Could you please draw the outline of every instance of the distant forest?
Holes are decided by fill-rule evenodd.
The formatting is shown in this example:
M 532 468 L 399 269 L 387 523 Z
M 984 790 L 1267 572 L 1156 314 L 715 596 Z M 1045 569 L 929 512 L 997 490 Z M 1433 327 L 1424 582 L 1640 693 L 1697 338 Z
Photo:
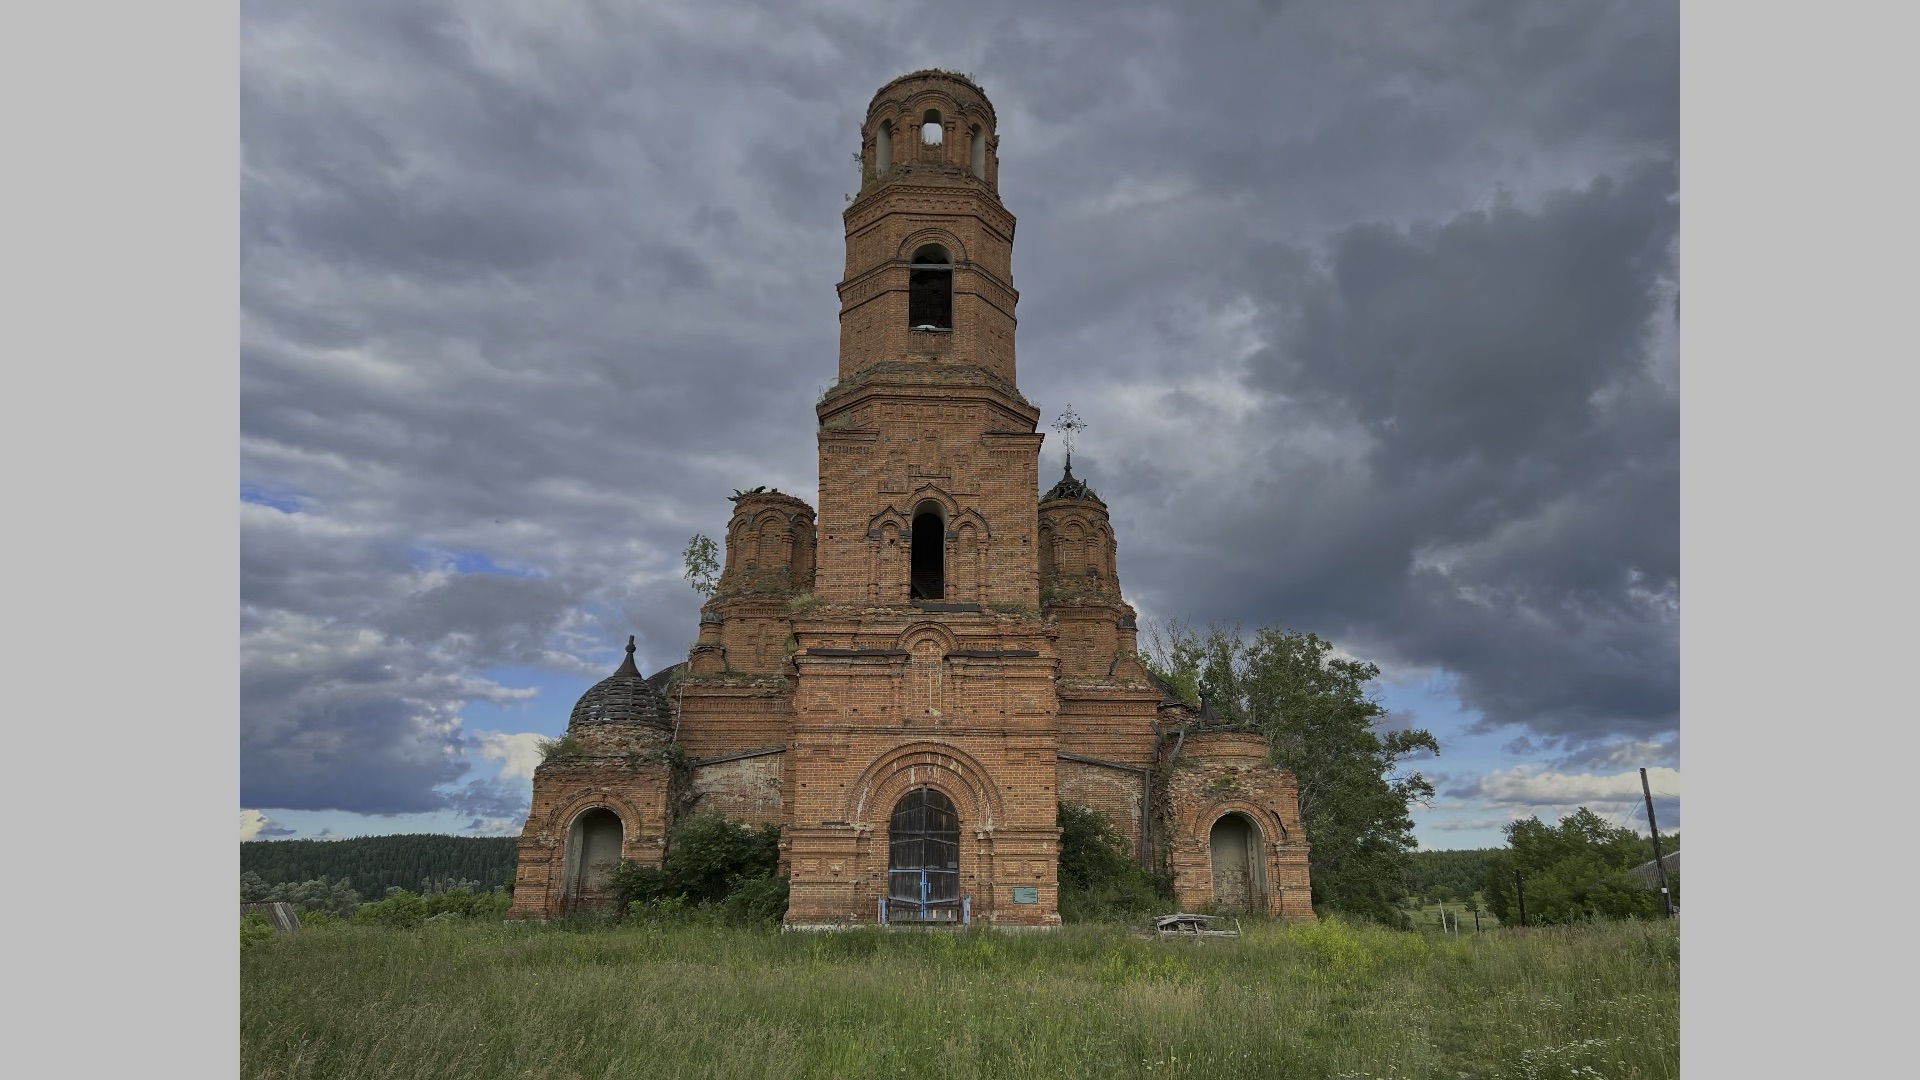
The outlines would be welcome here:
M 1444 886 L 1449 889 L 1453 898 L 1462 899 L 1485 887 L 1487 863 L 1492 856 L 1507 851 L 1506 847 L 1478 849 L 1444 850 L 1417 850 L 1410 852 L 1405 876 L 1408 896 L 1432 897 L 1435 886 Z M 1679 833 L 1663 834 L 1661 848 L 1664 855 L 1679 851 Z M 1653 857 L 1651 841 L 1645 840 L 1645 858 L 1650 861 Z
M 1436 886 L 1446 886 L 1453 898 L 1464 899 L 1483 887 L 1488 859 L 1506 848 L 1449 850 L 1415 850 L 1409 854 L 1406 877 L 1408 895 L 1423 898 L 1432 896 Z
M 512 883 L 516 860 L 516 837 L 471 837 L 431 834 L 408 834 L 344 839 L 251 841 L 240 843 L 240 872 L 253 871 L 266 883 L 303 882 L 323 877 L 336 881 L 345 880 L 363 897 L 370 900 L 382 897 L 389 886 L 420 892 L 424 881 L 477 881 L 483 891 Z

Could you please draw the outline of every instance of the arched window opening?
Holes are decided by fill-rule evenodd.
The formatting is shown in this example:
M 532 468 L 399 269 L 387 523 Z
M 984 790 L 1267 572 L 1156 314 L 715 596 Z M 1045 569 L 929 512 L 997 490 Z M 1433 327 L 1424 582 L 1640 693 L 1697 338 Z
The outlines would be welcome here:
M 890 120 L 883 120 L 876 137 L 876 172 L 884 173 L 891 169 L 893 158 L 893 126 Z
M 940 791 L 930 788 L 919 788 L 907 793 L 896 806 L 889 821 L 889 852 L 888 895 L 890 904 L 918 904 L 923 912 L 930 905 L 957 905 L 959 900 L 958 863 L 959 841 L 959 819 L 952 801 Z
M 986 144 L 982 127 L 976 124 L 971 127 L 970 155 L 969 162 L 971 174 L 983 180 L 986 176 Z
M 1219 910 L 1226 912 L 1250 912 L 1259 909 L 1255 901 L 1263 896 L 1260 849 L 1260 835 L 1258 826 L 1241 813 L 1228 813 L 1215 822 L 1210 833 L 1210 851 L 1212 867 L 1214 900 Z
M 910 560 L 910 599 L 937 600 L 944 598 L 945 571 L 944 560 L 945 522 L 936 509 L 922 508 L 913 518 Z
M 939 110 L 929 109 L 924 113 L 921 128 L 921 140 L 924 145 L 940 145 L 943 140 L 943 126 Z
M 619 816 L 603 806 L 587 810 L 576 818 L 570 827 L 565 862 L 565 900 L 568 908 L 584 904 L 591 906 L 610 901 L 612 877 L 621 860 L 623 829 Z
M 950 330 L 952 326 L 953 268 L 950 254 L 943 246 L 934 244 L 920 246 L 913 254 L 910 266 L 908 323 L 912 329 Z

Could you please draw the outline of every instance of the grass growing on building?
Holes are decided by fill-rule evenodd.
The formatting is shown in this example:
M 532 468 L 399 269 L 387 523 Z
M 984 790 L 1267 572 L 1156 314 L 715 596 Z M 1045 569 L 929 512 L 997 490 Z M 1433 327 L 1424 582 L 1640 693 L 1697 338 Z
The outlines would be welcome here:
M 330 1077 L 1191 1077 L 1548 1077 L 1665 1078 L 1678 1076 L 1678 926 L 1668 922 L 1629 922 L 1452 936 L 1398 932 L 1330 919 L 1298 927 L 1247 919 L 1241 940 L 1198 943 L 1144 940 L 1119 924 L 1072 925 L 1050 934 L 854 930 L 814 934 L 643 922 L 590 930 L 564 924 L 436 923 L 409 930 L 339 924 L 276 937 L 241 953 L 242 1075 L 259 1080 Z

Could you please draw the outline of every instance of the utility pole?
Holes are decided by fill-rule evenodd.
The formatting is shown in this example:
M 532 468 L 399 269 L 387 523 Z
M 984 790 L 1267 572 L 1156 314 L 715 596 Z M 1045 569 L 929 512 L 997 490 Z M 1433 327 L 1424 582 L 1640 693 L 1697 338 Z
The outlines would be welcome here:
M 1516 868 L 1514 875 L 1518 904 L 1519 919 L 1522 927 L 1526 927 L 1526 916 L 1524 902 L 1524 889 L 1522 875 Z
M 1673 914 L 1672 903 L 1668 880 L 1664 865 L 1646 770 L 1643 766 L 1639 770 L 1648 817 L 1653 850 L 1660 883 L 1660 889 L 1666 916 L 1671 918 Z

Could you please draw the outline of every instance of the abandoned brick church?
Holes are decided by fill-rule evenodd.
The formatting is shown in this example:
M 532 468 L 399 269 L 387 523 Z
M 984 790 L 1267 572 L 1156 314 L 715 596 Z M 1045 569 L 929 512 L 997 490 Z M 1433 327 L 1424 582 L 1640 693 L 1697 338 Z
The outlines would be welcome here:
M 874 96 L 862 128 L 862 188 L 847 210 L 838 380 L 818 403 L 819 506 L 763 488 L 736 494 L 717 589 L 701 611 L 698 639 L 685 664 L 644 679 L 632 657 L 578 700 L 567 729 L 580 753 L 550 756 L 535 772 L 531 812 L 521 836 L 512 914 L 538 918 L 607 902 L 609 874 L 622 858 L 658 866 L 672 822 L 690 812 L 717 811 L 744 823 L 780 825 L 782 869 L 790 875 L 789 926 L 814 927 L 897 919 L 962 919 L 1012 926 L 1056 926 L 1057 804 L 1081 804 L 1103 813 L 1147 866 L 1171 873 L 1180 906 L 1311 918 L 1307 855 L 1293 775 L 1271 763 L 1261 735 L 1230 729 L 1174 698 L 1137 659 L 1135 611 L 1122 598 L 1108 508 L 1071 470 L 1041 493 L 1039 411 L 1017 390 L 1011 253 L 1015 220 L 999 200 L 995 112 L 981 89 L 959 74 L 924 70 L 893 80 Z

